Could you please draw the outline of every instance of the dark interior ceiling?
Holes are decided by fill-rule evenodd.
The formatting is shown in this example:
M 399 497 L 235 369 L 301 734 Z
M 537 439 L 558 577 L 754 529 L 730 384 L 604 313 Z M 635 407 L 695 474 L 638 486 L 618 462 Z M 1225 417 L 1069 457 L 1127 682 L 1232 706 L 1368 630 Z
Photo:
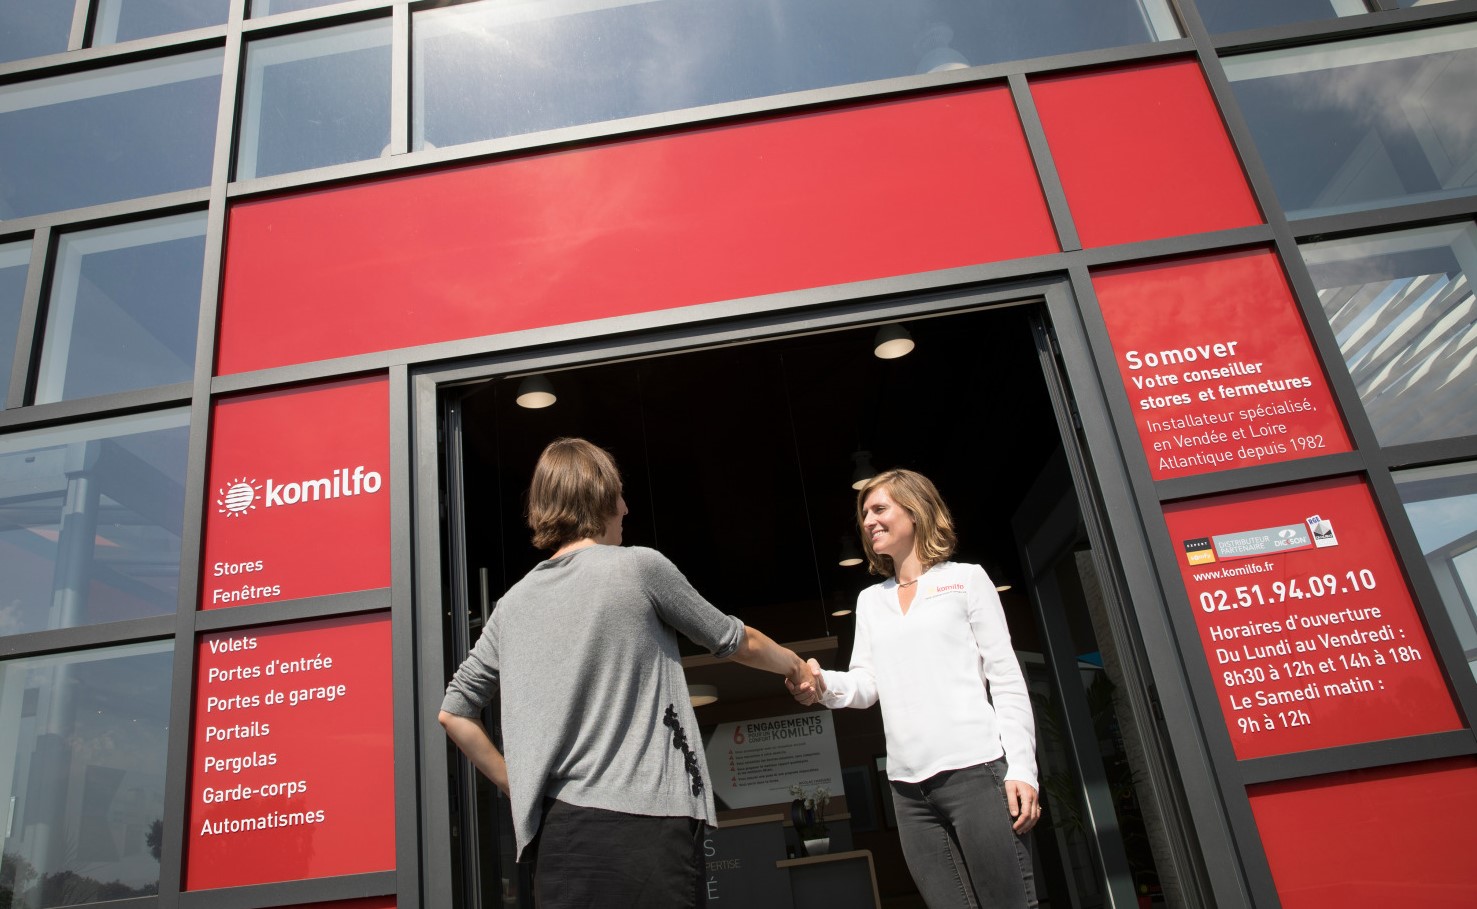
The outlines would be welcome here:
M 486 567 L 493 599 L 544 556 L 530 546 L 523 512 L 531 469 L 544 444 L 560 435 L 580 435 L 612 451 L 623 472 L 630 514 L 625 521 L 625 543 L 662 550 L 711 602 L 782 641 L 840 635 L 847 651 L 851 619 L 829 616 L 873 581 L 864 568 L 837 565 L 843 538 L 855 538 L 852 452 L 867 450 L 877 470 L 903 465 L 933 478 L 954 513 L 960 536 L 958 560 L 982 563 L 995 576 L 1020 584 L 1010 517 L 1060 441 L 1030 328 L 1031 306 L 1017 306 L 906 322 L 918 346 L 904 358 L 883 361 L 871 353 L 876 326 L 573 369 L 550 374 L 558 402 L 542 411 L 519 408 L 514 401 L 518 379 L 497 379 L 461 391 L 470 590 L 475 591 L 478 568 Z

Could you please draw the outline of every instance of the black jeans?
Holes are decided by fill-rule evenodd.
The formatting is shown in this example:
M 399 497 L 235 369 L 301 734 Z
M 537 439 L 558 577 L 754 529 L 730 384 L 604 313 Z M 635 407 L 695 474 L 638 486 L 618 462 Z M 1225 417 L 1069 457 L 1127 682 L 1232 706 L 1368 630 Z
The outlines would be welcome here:
M 943 772 L 920 783 L 891 782 L 901 842 L 909 871 L 930 909 L 1021 909 L 1036 907 L 1033 866 L 1027 839 L 1014 833 L 1004 791 L 1005 762 L 1003 758 L 994 762 Z
M 689 817 L 652 817 L 570 805 L 553 799 L 546 799 L 534 853 L 535 902 L 539 909 L 632 909 L 701 909 L 706 903 L 703 822 Z

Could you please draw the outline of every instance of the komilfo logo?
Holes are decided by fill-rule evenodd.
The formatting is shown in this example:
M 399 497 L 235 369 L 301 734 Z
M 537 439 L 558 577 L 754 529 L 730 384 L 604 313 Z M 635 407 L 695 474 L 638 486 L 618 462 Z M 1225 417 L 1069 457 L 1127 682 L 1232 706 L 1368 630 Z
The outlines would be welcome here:
M 382 485 L 382 475 L 361 465 L 351 469 L 346 467 L 335 470 L 327 477 L 282 483 L 268 477 L 263 486 L 254 478 L 236 477 L 219 489 L 217 503 L 219 513 L 231 518 L 242 517 L 255 510 L 259 501 L 267 508 L 278 507 L 378 492 Z

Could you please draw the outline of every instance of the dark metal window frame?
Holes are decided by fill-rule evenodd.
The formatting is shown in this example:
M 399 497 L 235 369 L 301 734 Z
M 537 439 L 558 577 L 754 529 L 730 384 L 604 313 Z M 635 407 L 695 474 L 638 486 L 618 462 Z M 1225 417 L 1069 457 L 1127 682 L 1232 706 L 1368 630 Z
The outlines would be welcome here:
M 233 909 L 392 894 L 403 909 L 442 904 L 438 841 L 446 829 L 444 737 L 431 717 L 443 683 L 416 654 L 440 654 L 415 635 L 415 624 L 438 628 L 440 603 L 423 588 L 441 557 L 422 527 L 438 479 L 423 455 L 437 386 L 502 370 L 671 349 L 727 334 L 790 334 L 818 329 L 825 319 L 864 320 L 984 297 L 1044 298 L 1052 320 L 1061 369 L 1077 398 L 1076 420 L 1091 449 L 1091 482 L 1101 503 L 1100 534 L 1119 562 L 1121 593 L 1143 658 L 1155 667 L 1152 682 L 1133 694 L 1133 709 L 1160 716 L 1162 766 L 1182 779 L 1183 797 L 1174 801 L 1198 842 L 1184 845 L 1188 861 L 1239 854 L 1242 863 L 1206 862 L 1195 905 L 1277 905 L 1246 795 L 1247 784 L 1477 752 L 1469 730 L 1236 763 L 1197 639 L 1169 606 L 1186 598 L 1159 510 L 1166 501 L 1343 474 L 1364 476 L 1383 515 L 1434 644 L 1450 674 L 1466 665 L 1392 479 L 1394 468 L 1477 459 L 1477 436 L 1381 448 L 1368 424 L 1297 248 L 1298 241 L 1477 218 L 1477 195 L 1290 222 L 1278 204 L 1218 58 L 1225 55 L 1477 20 L 1477 0 L 1400 10 L 1389 0 L 1367 15 L 1211 36 L 1190 0 L 1173 0 L 1186 38 L 749 100 L 412 153 L 408 150 L 411 13 L 442 4 L 436 0 L 360 0 L 248 20 L 246 0 L 233 0 L 224 26 L 86 48 L 91 0 L 79 0 L 69 51 L 0 65 L 0 85 L 206 48 L 225 48 L 210 187 L 20 218 L 0 224 L 0 240 L 32 243 L 11 394 L 0 410 L 0 433 L 185 404 L 191 409 L 180 599 L 177 615 L 0 638 L 0 659 L 174 637 L 175 653 L 160 893 L 118 905 Z M 215 378 L 213 358 L 227 210 L 231 201 L 482 161 L 990 82 L 1010 86 L 1064 251 L 1053 255 L 453 342 Z M 392 872 L 197 892 L 180 892 L 194 678 L 197 634 L 260 624 L 387 609 L 392 620 L 398 867 Z M 1355 442 L 1353 452 L 1155 483 L 1150 477 L 1090 283 L 1091 267 L 1249 247 L 1274 248 L 1280 255 Z M 197 599 L 211 404 L 220 395 L 295 385 L 365 372 L 388 372 L 391 397 L 392 586 L 386 590 L 200 612 Z M 1260 226 L 1083 251 L 1026 84 L 1036 74 L 1156 61 L 1194 58 L 1204 71 L 1267 222 Z M 202 207 L 208 215 L 195 376 L 190 383 L 40 406 L 26 405 L 56 233 Z M 385 16 L 392 22 L 392 156 L 234 184 L 230 179 L 244 55 L 248 40 Z M 1477 712 L 1477 684 L 1464 671 L 1451 688 L 1469 727 Z

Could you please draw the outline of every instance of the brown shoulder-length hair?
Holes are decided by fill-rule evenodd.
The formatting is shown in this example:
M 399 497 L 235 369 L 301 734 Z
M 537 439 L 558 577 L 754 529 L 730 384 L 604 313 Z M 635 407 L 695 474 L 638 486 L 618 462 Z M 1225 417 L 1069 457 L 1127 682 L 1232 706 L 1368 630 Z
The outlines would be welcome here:
M 950 512 L 934 484 L 925 476 L 907 469 L 891 469 L 874 476 L 858 492 L 856 510 L 858 525 L 866 554 L 870 573 L 887 577 L 894 576 L 895 570 L 891 557 L 873 551 L 870 538 L 862 526 L 866 516 L 865 505 L 868 497 L 877 489 L 885 489 L 894 502 L 906 510 L 915 523 L 915 549 L 925 570 L 948 559 L 955 551 L 957 538 Z
M 581 438 L 559 438 L 550 443 L 541 454 L 535 467 L 529 494 L 528 520 L 534 547 L 541 549 L 557 549 L 567 543 L 602 534 L 606 524 L 615 513 L 622 490 L 621 476 L 612 456 L 601 448 Z

